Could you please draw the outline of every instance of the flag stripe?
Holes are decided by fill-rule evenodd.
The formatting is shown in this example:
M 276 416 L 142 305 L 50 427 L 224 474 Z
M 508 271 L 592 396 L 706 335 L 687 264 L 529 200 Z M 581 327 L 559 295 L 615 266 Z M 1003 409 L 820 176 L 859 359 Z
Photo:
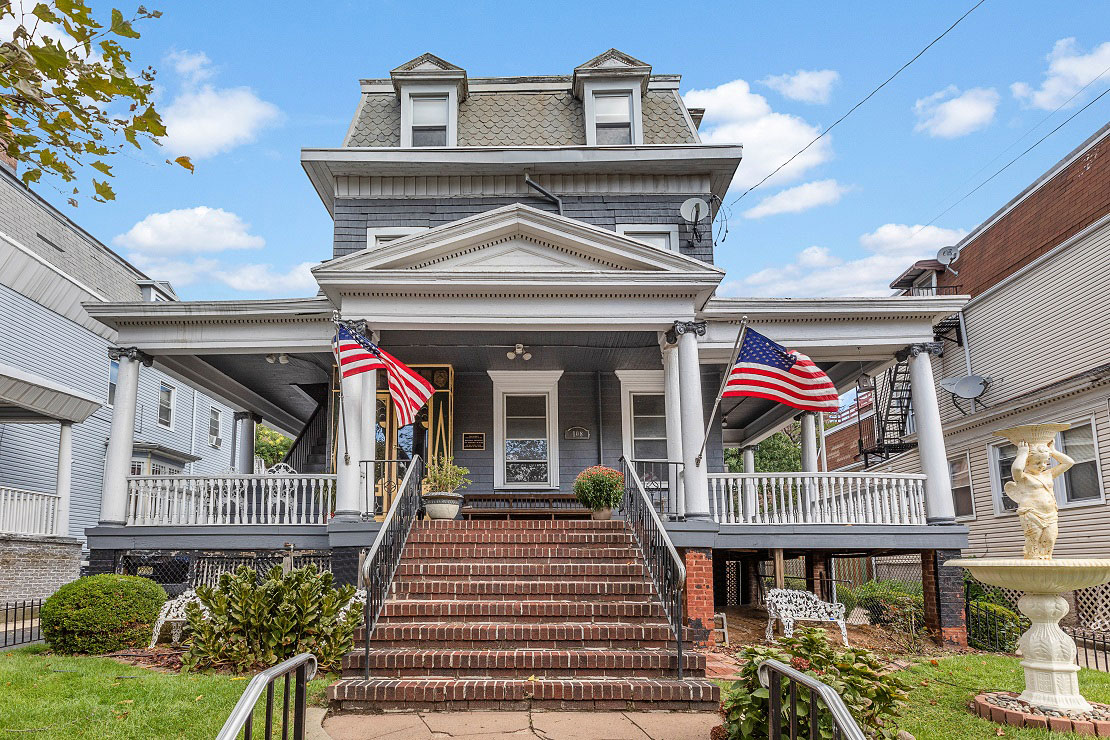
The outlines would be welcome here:
M 748 329 L 729 375 L 722 397 L 756 397 L 779 402 L 802 410 L 813 411 L 836 411 L 839 406 L 839 396 L 831 380 L 811 359 L 800 353 L 789 351 L 754 330 Z
M 366 338 L 352 331 L 345 324 L 339 324 L 333 344 L 333 349 L 343 378 L 372 370 L 385 370 L 387 375 L 387 385 L 397 416 L 398 426 L 403 427 L 414 423 L 416 415 L 434 393 L 434 388 L 422 376 Z

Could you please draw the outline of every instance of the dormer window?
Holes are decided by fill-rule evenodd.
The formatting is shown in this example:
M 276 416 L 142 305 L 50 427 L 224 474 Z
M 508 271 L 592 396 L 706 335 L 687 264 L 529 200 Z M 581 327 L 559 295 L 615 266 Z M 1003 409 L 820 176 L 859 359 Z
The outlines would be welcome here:
M 633 143 L 632 122 L 632 104 L 631 95 L 626 92 L 594 92 L 594 118 L 596 142 L 599 145 L 627 145 Z
M 413 147 L 442 147 L 448 145 L 449 95 L 410 95 L 411 111 L 411 134 Z

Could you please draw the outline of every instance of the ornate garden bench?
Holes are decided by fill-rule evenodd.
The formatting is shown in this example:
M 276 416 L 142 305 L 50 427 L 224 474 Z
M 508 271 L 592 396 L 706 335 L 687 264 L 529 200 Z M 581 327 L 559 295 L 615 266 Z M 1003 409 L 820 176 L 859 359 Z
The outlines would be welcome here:
M 785 637 L 792 637 L 795 621 L 813 621 L 834 622 L 839 626 L 845 646 L 849 645 L 846 628 L 846 613 L 845 605 L 837 602 L 830 603 L 819 600 L 812 592 L 789 589 L 770 589 L 764 602 L 768 613 L 768 622 L 766 630 L 766 640 L 770 643 L 774 638 L 774 623 L 776 619 L 782 622 Z

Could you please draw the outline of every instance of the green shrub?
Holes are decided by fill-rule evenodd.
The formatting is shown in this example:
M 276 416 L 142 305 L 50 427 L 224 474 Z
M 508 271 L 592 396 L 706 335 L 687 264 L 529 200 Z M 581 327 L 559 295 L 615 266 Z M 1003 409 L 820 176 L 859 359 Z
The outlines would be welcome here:
M 187 604 L 187 651 L 182 662 L 186 670 L 196 667 L 232 667 L 240 672 L 273 665 L 297 654 L 309 651 L 316 657 L 321 670 L 337 668 L 344 654 L 352 648 L 354 631 L 363 617 L 354 600 L 354 586 L 334 587 L 332 572 L 318 572 L 314 564 L 285 573 L 276 566 L 260 581 L 256 570 L 248 566 L 241 567 L 233 574 L 223 573 L 217 587 L 197 586 L 198 602 Z
M 1009 608 L 990 601 L 982 600 L 969 602 L 968 643 L 973 647 L 984 650 L 1009 653 L 1015 652 L 1018 640 L 1030 622 Z
M 975 602 L 989 602 L 1012 610 L 1012 603 L 1001 589 L 984 584 L 973 577 L 969 572 L 965 570 L 963 576 L 965 587 L 965 592 L 967 600 Z
M 922 584 L 894 580 L 864 582 L 853 591 L 857 605 L 866 610 L 870 624 L 895 627 L 907 631 L 917 632 L 924 627 L 924 604 Z
M 577 501 L 587 508 L 596 511 L 618 507 L 623 499 L 624 489 L 624 477 L 622 473 L 614 469 L 598 465 L 583 470 L 577 477 L 574 483 L 573 488 Z
M 849 586 L 840 586 L 836 589 L 837 601 L 845 605 L 845 615 L 850 617 L 859 602 L 854 591 Z
M 471 481 L 466 477 L 470 472 L 468 468 L 458 466 L 453 463 L 453 457 L 447 456 L 435 456 L 428 461 L 423 481 L 425 492 L 440 492 L 453 493 L 459 489 L 467 486 Z
M 897 727 L 893 724 L 908 696 L 909 684 L 893 673 L 885 673 L 882 664 L 870 651 L 863 649 L 837 649 L 829 644 L 823 629 L 799 628 L 793 638 L 781 638 L 774 646 L 747 646 L 741 653 L 740 679 L 724 689 L 720 711 L 724 721 L 725 737 L 731 740 L 768 738 L 769 691 L 761 686 L 757 673 L 758 666 L 767 659 L 776 659 L 827 684 L 837 692 L 865 733 L 872 737 L 886 739 L 897 737 Z M 799 720 L 798 737 L 809 737 L 809 690 L 799 686 L 797 698 Z M 820 711 L 818 737 L 832 737 L 832 726 L 828 712 Z M 782 704 L 783 727 L 788 728 L 790 705 L 787 681 L 782 682 L 783 699 Z
M 143 577 L 104 574 L 80 578 L 62 587 L 43 603 L 40 615 L 43 638 L 53 651 L 68 654 L 102 654 L 132 647 L 145 647 L 150 641 L 154 623 L 167 596 L 163 588 L 152 580 Z

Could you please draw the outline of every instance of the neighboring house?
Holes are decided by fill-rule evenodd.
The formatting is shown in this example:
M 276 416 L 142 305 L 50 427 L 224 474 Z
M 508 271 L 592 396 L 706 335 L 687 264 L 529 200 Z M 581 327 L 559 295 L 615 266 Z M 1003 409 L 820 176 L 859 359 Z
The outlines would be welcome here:
M 177 301 L 170 285 L 149 279 L 23 185 L 7 165 L 0 166 L 0 599 L 46 595 L 75 574 L 86 528 L 99 521 L 107 440 L 112 419 L 118 361 L 109 357 L 117 332 L 89 316 L 81 303 L 127 301 Z M 228 470 L 233 464 L 232 442 L 233 408 L 197 391 L 186 380 L 152 367 L 140 371 L 135 418 L 135 441 L 128 474 L 209 474 Z
M 968 554 L 979 556 L 1021 556 L 1023 539 L 1014 503 L 1002 493 L 1016 449 L 993 431 L 1025 423 L 1066 422 L 1073 426 L 1057 437 L 1056 444 L 1077 462 L 1056 484 L 1060 516 L 1056 555 L 1071 557 L 1107 557 L 1110 550 L 1105 534 L 1110 524 L 1110 272 L 1110 127 L 1106 125 L 963 239 L 950 269 L 932 259 L 916 263 L 891 284 L 904 293 L 953 292 L 972 296 L 961 314 L 938 324 L 937 337 L 944 355 L 934 363 L 956 516 L 970 528 Z M 872 423 L 864 423 L 863 448 L 870 451 L 871 470 L 907 472 L 922 470 L 910 416 L 903 419 L 909 450 L 883 459 Z M 852 416 L 826 434 L 830 468 L 861 469 L 864 463 L 855 443 L 861 436 Z M 890 413 L 888 383 L 878 388 L 878 419 Z M 959 395 L 950 391 L 956 380 L 973 374 L 987 380 L 983 386 L 969 382 Z
M 266 300 L 85 303 L 88 313 L 116 331 L 122 358 L 99 526 L 88 530 L 92 570 L 134 572 L 142 566 L 176 589 L 208 572 L 215 554 L 328 558 L 339 582 L 359 582 L 359 564 L 379 536 L 377 554 L 399 553 L 404 529 L 383 526 L 409 458 L 449 455 L 471 470 L 462 515 L 474 519 L 554 519 L 589 515 L 572 498 L 573 479 L 596 463 L 623 468 L 632 501 L 651 500 L 663 519 L 652 568 L 669 568 L 668 538 L 686 563 L 684 617 L 698 640 L 707 640 L 716 605 L 756 596 L 760 562 L 804 558 L 814 589 L 826 595 L 831 557 L 899 552 L 921 557 L 929 623 L 948 640 L 962 640 L 962 593 L 957 575 L 938 567 L 966 545 L 966 529 L 954 522 L 948 478 L 890 474 L 835 476 L 818 474 L 816 444 L 806 445 L 802 472 L 778 477 L 724 472 L 724 447 L 750 447 L 792 422 L 799 412 L 765 399 L 730 400 L 709 416 L 743 317 L 771 338 L 811 356 L 845 392 L 861 373 L 888 366 L 896 352 L 932 341 L 934 324 L 963 307 L 961 296 L 751 299 L 716 296 L 724 272 L 715 266 L 712 220 L 741 160 L 741 146 L 703 144 L 697 131 L 701 111 L 687 109 L 678 93 L 679 76 L 654 74 L 648 64 L 612 49 L 563 75 L 474 79 L 454 65 L 427 53 L 393 70 L 389 79 L 363 79 L 355 117 L 338 148 L 302 149 L 301 164 L 334 222 L 333 250 L 312 273 L 323 291 L 313 297 Z M 210 390 L 233 390 L 241 406 L 298 433 L 284 474 L 198 481 L 157 475 L 128 476 L 134 429 L 118 412 L 135 407 L 130 393 L 141 358 Z M 424 375 L 436 391 L 413 425 L 399 428 L 382 372 L 337 381 L 331 348 L 333 312 L 364 325 L 381 346 Z M 505 529 L 503 544 L 557 542 L 542 522 L 533 529 Z M 931 389 L 930 355 L 914 358 L 915 393 Z M 939 433 L 922 441 L 923 455 L 943 465 L 946 454 Z M 369 587 L 382 597 L 393 571 L 375 571 Z M 505 615 L 504 602 L 454 614 Z M 592 591 L 553 592 L 618 594 L 603 577 Z M 938 418 L 939 409 L 924 396 L 919 414 Z M 802 423 L 815 443 L 812 413 Z M 358 704 L 366 686 L 345 697 Z

